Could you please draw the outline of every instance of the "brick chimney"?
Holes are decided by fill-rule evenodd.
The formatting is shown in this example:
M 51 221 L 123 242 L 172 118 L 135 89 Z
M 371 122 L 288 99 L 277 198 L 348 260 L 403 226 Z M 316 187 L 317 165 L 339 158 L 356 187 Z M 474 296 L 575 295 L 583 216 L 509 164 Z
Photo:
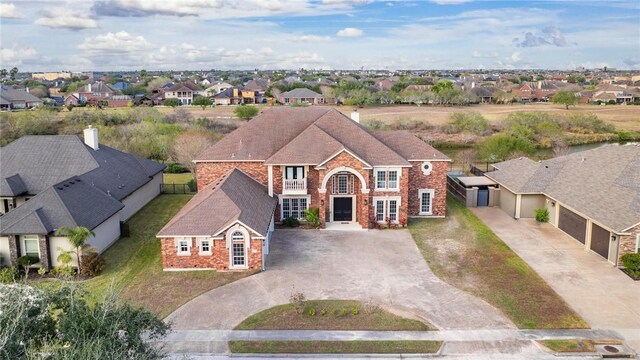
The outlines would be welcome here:
M 92 127 L 92 125 L 89 125 L 87 129 L 84 129 L 84 143 L 88 146 L 92 148 L 94 150 L 98 150 L 99 148 L 98 135 L 98 129 Z

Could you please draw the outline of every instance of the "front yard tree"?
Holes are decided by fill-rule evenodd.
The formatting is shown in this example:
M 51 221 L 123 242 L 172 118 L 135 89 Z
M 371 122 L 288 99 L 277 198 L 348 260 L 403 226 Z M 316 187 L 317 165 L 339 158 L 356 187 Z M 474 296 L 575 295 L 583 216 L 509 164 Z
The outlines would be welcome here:
M 576 105 L 578 101 L 577 97 L 574 93 L 570 91 L 562 90 L 555 94 L 551 99 L 553 103 L 558 104 L 563 104 L 565 105 L 567 110 L 568 110 L 570 105 Z
M 192 104 L 197 106 L 201 106 L 204 111 L 205 109 L 205 108 L 212 105 L 212 101 L 208 98 L 203 96 L 199 96 L 194 99 Z
M 57 235 L 67 237 L 72 246 L 76 249 L 76 254 L 78 270 L 78 274 L 80 274 L 81 264 L 81 247 L 84 246 L 87 241 L 90 237 L 95 235 L 92 231 L 85 227 L 80 226 L 73 228 L 63 227 L 59 228 L 56 232 Z
M 140 78 L 144 79 L 147 75 L 147 71 L 143 69 L 141 70 L 140 70 L 139 74 Z
M 13 67 L 9 72 L 10 78 L 14 82 L 19 71 L 17 67 Z

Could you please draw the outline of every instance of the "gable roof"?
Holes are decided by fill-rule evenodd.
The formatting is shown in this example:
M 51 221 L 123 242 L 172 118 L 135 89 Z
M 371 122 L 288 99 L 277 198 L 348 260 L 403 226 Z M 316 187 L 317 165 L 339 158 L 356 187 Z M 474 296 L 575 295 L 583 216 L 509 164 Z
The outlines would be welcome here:
M 280 96 L 282 98 L 321 98 L 324 96 L 320 94 L 319 94 L 314 91 L 307 88 L 296 88 L 287 92 L 281 93 Z
M 70 227 L 82 226 L 93 229 L 112 216 L 125 206 L 122 203 L 102 192 L 79 178 L 75 177 L 50 187 L 38 194 L 22 205 L 8 212 L 0 218 L 0 234 L 47 234 L 63 226 Z
M 248 90 L 262 91 L 266 90 L 269 86 L 269 82 L 267 80 L 261 79 L 255 79 L 248 81 L 245 85 L 244 83 L 244 88 Z
M 23 90 L 9 89 L 2 87 L 0 90 L 0 98 L 3 102 L 3 104 L 7 104 L 15 102 L 42 102 L 41 99 Z
M 114 197 L 120 200 L 127 196 L 149 181 L 156 174 L 164 169 L 165 165 L 130 154 L 125 153 L 103 145 L 98 150 L 94 150 L 83 143 L 79 137 L 74 135 L 35 135 L 33 136 L 24 136 L 4 147 L 0 148 L 0 181 L 0 196 L 12 196 L 23 186 L 28 194 L 36 194 L 55 184 L 72 177 L 79 176 L 84 180 L 105 192 L 109 191 Z M 22 185 L 17 183 L 16 173 Z
M 617 232 L 623 232 L 640 222 L 640 145 L 609 145 L 548 160 L 537 163 L 526 158 L 513 160 L 493 165 L 497 170 L 484 174 L 515 193 L 541 193 L 569 206 L 605 226 Z
M 269 226 L 277 203 L 277 199 L 269 196 L 265 187 L 238 169 L 233 169 L 219 180 L 200 191 L 160 230 L 156 237 L 193 236 L 214 236 L 235 223 L 240 222 L 261 236 L 266 236 L 269 230 Z
M 391 148 L 370 133 L 368 129 L 352 120 L 333 108 L 325 107 L 299 108 L 286 108 L 282 107 L 267 110 L 207 149 L 193 161 L 199 162 L 214 161 L 263 161 L 267 164 L 319 164 L 342 149 L 346 149 L 372 166 L 409 166 L 408 161 Z
M 101 81 L 98 81 L 93 83 L 84 86 L 76 92 L 81 93 L 106 93 L 110 94 L 115 92 L 110 86 L 105 83 Z
M 4 178 L 0 180 L 0 194 L 7 196 L 16 196 L 27 192 L 27 188 L 19 175 L 16 174 L 11 176 Z
M 405 130 L 398 130 L 396 131 L 379 131 L 373 132 L 374 136 L 409 161 L 428 160 L 451 161 L 448 157 L 425 142 L 413 134 Z
M 196 84 L 191 81 L 184 81 L 186 82 L 176 84 L 171 86 L 167 91 L 173 91 L 171 92 L 180 91 L 190 91 L 194 92 L 196 91 L 200 91 L 203 89 L 198 85 Z

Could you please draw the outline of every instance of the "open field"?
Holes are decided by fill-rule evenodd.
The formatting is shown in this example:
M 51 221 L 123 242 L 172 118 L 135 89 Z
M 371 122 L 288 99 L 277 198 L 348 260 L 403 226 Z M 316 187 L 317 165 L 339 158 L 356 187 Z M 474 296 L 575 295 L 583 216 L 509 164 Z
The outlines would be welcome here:
M 359 109 L 361 122 L 376 119 L 389 123 L 399 119 L 427 121 L 430 125 L 441 125 L 446 123 L 451 113 L 458 112 L 478 112 L 491 122 L 503 121 L 510 113 L 522 111 L 540 111 L 559 114 L 580 113 L 594 113 L 601 119 L 612 124 L 620 130 L 640 130 L 640 106 L 627 106 L 617 105 L 613 106 L 581 105 L 565 110 L 563 105 L 558 105 L 547 103 L 536 103 L 532 104 L 497 105 L 493 104 L 483 104 L 467 106 L 444 107 L 405 105 L 380 106 L 376 107 L 366 107 Z M 354 108 L 347 106 L 336 107 L 347 116 Z
M 409 222 L 409 229 L 418 247 L 434 273 L 441 279 L 463 290 L 470 292 L 498 308 L 520 328 L 588 328 L 587 323 L 567 305 L 565 301 L 530 267 L 468 209 L 456 200 L 451 199 L 447 200 L 447 217 L 443 219 L 417 219 Z

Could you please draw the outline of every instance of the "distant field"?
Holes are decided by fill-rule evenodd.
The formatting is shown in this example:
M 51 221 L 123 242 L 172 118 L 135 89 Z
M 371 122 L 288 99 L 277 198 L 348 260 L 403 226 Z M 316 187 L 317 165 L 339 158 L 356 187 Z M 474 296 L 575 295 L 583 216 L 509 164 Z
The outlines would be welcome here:
M 451 113 L 458 112 L 478 112 L 490 121 L 495 122 L 505 119 L 511 113 L 521 111 L 540 111 L 561 114 L 566 114 L 578 112 L 583 113 L 594 113 L 601 119 L 611 123 L 621 130 L 640 130 L 640 106 L 611 106 L 581 105 L 565 110 L 564 106 L 545 103 L 538 103 L 534 104 L 499 105 L 489 104 L 484 104 L 460 107 L 443 107 L 398 105 L 374 107 L 367 107 L 359 109 L 361 121 L 376 119 L 386 122 L 392 122 L 398 119 L 416 120 L 425 121 L 433 125 L 440 125 L 446 123 Z M 336 108 L 348 116 L 353 109 L 350 105 Z
M 456 112 L 478 112 L 490 121 L 495 122 L 505 119 L 510 113 L 521 111 L 541 111 L 560 114 L 566 114 L 578 112 L 583 113 L 595 113 L 603 120 L 611 123 L 621 130 L 633 130 L 640 131 L 640 106 L 623 106 L 617 105 L 613 106 L 581 105 L 565 110 L 563 106 L 546 103 L 502 105 L 486 104 L 458 107 L 444 107 L 405 105 L 399 105 L 366 107 L 358 109 L 361 121 L 376 119 L 388 122 L 392 122 L 399 119 L 427 121 L 431 125 L 443 125 L 448 119 L 450 114 Z M 189 111 L 195 118 L 202 117 L 213 119 L 229 119 L 236 118 L 233 112 L 236 106 L 218 106 L 204 110 L 200 107 L 187 106 L 179 108 Z M 99 110 L 92 108 L 77 108 L 72 111 L 123 111 L 129 108 L 110 108 Z M 337 109 L 347 115 L 353 110 L 354 106 L 336 106 Z M 163 113 L 169 113 L 178 108 L 164 107 L 153 107 Z M 62 117 L 67 114 L 66 110 L 60 113 Z M 269 106 L 258 105 L 263 110 Z

